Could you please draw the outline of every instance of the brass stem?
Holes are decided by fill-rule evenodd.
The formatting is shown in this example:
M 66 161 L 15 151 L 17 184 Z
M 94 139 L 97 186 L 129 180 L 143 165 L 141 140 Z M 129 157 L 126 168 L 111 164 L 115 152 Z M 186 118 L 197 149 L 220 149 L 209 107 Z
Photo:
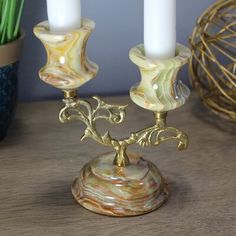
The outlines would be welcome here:
M 166 126 L 167 118 L 168 113 L 166 112 L 154 112 L 154 117 L 157 125 L 159 125 L 163 127 Z
M 76 98 L 77 96 L 77 91 L 75 90 L 66 90 L 62 91 L 64 92 L 64 97 L 65 99 Z
M 129 159 L 126 152 L 127 150 L 127 146 L 122 144 L 121 145 L 114 149 L 116 149 L 116 156 L 114 161 L 114 165 L 116 165 L 118 167 L 124 167 L 128 165 L 129 165 Z

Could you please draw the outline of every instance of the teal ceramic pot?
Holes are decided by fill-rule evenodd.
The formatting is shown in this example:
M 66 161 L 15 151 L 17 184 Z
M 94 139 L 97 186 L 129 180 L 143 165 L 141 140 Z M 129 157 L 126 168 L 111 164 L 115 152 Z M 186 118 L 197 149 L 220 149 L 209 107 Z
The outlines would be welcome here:
M 18 83 L 17 74 L 19 61 L 22 44 L 24 38 L 24 34 L 22 31 L 21 36 L 18 40 L 11 43 L 1 46 L 0 47 L 0 141 L 5 138 L 9 127 L 13 118 L 16 105 L 17 97 L 17 81 Z
M 16 101 L 17 97 L 17 75 L 18 63 L 14 63 L 0 68 L 0 140 L 2 140 L 6 135 L 8 129 L 12 120 L 15 108 Z

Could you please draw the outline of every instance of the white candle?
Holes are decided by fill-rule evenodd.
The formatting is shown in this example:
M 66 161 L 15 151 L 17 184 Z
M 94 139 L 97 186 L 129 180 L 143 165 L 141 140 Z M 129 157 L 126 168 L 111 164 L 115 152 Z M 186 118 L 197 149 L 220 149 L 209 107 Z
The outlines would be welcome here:
M 155 59 L 166 59 L 171 58 L 175 56 L 176 42 L 176 0 L 144 0 L 144 41 L 145 53 L 147 57 Z
M 64 32 L 80 28 L 81 26 L 81 0 L 47 0 L 47 10 L 50 29 L 51 31 L 56 32 Z

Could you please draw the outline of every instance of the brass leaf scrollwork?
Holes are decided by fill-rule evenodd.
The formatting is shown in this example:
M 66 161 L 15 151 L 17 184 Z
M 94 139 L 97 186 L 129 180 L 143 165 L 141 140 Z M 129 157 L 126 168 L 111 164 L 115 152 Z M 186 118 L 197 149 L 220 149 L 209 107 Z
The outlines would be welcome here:
M 126 152 L 128 146 L 133 144 L 137 144 L 144 148 L 144 147 L 157 146 L 164 142 L 172 140 L 176 140 L 178 143 L 177 147 L 179 150 L 183 150 L 187 148 L 188 144 L 188 138 L 186 134 L 179 130 L 173 127 L 168 127 L 166 124 L 166 114 L 157 113 L 160 117 L 156 119 L 156 125 L 147 128 L 140 131 L 131 133 L 130 137 L 123 139 L 119 140 L 112 138 L 108 131 L 104 134 L 100 134 L 96 127 L 96 122 L 102 119 L 107 121 L 112 124 L 116 125 L 124 122 L 126 115 L 125 111 L 127 107 L 126 105 L 116 105 L 108 104 L 103 101 L 98 97 L 93 97 L 97 104 L 95 108 L 93 108 L 92 104 L 87 101 L 75 98 L 68 98 L 64 99 L 65 107 L 60 111 L 59 118 L 62 123 L 68 122 L 74 120 L 79 120 L 83 122 L 86 126 L 85 132 L 81 138 L 81 141 L 87 138 L 93 139 L 99 143 L 103 145 L 108 146 L 114 148 L 117 154 L 116 158 L 114 163 L 118 166 L 124 166 L 130 163 L 129 162 Z
M 93 109 L 92 104 L 87 101 L 79 99 L 74 98 L 64 99 L 65 107 L 60 111 L 59 118 L 62 123 L 68 122 L 74 120 L 79 120 L 83 122 L 87 127 L 85 131 L 83 136 L 81 138 L 81 142 L 86 138 L 91 138 L 103 145 L 108 146 L 113 146 L 117 145 L 117 141 L 112 138 L 109 132 L 106 132 L 103 136 L 99 133 L 96 127 L 96 121 L 101 119 L 106 120 L 110 123 L 116 125 L 124 122 L 125 116 L 125 110 L 127 106 L 115 105 L 108 104 L 103 101 L 97 97 L 92 97 L 97 101 L 97 106 Z

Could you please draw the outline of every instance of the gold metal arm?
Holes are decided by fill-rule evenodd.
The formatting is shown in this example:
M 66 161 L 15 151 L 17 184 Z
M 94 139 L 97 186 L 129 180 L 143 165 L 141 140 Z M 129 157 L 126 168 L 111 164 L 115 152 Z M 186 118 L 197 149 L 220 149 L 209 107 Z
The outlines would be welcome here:
M 156 123 L 155 125 L 144 129 L 140 131 L 131 133 L 130 137 L 123 139 L 119 140 L 112 138 L 109 131 L 104 134 L 100 134 L 96 127 L 96 121 L 102 119 L 106 120 L 112 124 L 116 125 L 124 122 L 126 114 L 125 110 L 127 106 L 123 105 L 114 105 L 108 104 L 103 101 L 98 97 L 92 97 L 97 101 L 97 105 L 94 109 L 89 102 L 81 99 L 75 98 L 68 98 L 67 95 L 64 100 L 65 106 L 60 112 L 59 118 L 62 123 L 68 122 L 74 120 L 79 120 L 83 122 L 86 126 L 85 132 L 81 138 L 81 142 L 86 138 L 90 138 L 103 145 L 111 147 L 115 150 L 116 154 L 114 162 L 115 166 L 124 167 L 128 165 L 129 161 L 128 157 L 126 153 L 128 146 L 133 144 L 137 144 L 143 147 L 157 146 L 164 142 L 171 140 L 176 140 L 178 143 L 178 149 L 183 150 L 187 148 L 188 144 L 188 139 L 187 135 L 178 129 L 172 127 L 168 127 L 166 124 L 167 113 L 154 113 L 155 117 Z

